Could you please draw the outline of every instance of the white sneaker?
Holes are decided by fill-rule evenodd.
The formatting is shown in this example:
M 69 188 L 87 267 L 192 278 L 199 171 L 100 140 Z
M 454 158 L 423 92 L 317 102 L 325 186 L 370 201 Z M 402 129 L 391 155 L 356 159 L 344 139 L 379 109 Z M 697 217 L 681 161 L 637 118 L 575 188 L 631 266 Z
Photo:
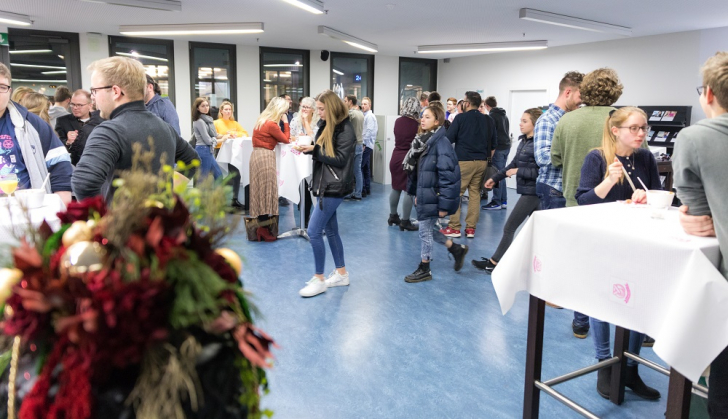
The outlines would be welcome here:
M 339 274 L 337 270 L 335 269 L 328 277 L 325 281 L 327 287 L 345 286 L 349 286 L 349 272 L 343 275 Z
M 300 290 L 299 293 L 302 297 L 312 297 L 325 292 L 327 288 L 327 286 L 325 282 L 314 276 L 307 282 L 305 287 Z

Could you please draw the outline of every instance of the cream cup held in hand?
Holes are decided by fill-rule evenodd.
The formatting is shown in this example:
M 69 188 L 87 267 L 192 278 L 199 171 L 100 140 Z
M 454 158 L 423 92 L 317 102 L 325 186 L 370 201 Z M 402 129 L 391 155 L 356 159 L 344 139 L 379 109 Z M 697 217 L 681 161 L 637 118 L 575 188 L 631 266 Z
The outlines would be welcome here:
M 313 143 L 313 138 L 309 136 L 299 136 L 297 141 L 297 145 L 302 146 L 308 145 L 312 145 Z
M 667 210 L 673 202 L 674 194 L 672 191 L 646 190 L 647 203 L 652 207 L 652 218 L 663 219 Z

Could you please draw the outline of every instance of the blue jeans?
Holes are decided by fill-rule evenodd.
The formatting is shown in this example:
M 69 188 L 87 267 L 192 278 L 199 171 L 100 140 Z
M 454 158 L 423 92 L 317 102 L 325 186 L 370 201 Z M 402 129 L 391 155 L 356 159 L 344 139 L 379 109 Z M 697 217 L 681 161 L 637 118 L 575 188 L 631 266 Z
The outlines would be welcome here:
M 222 174 L 221 170 L 213 155 L 211 151 L 211 147 L 206 145 L 198 145 L 194 148 L 198 154 L 200 158 L 200 179 L 204 178 L 211 172 L 212 172 L 214 179 L 218 179 Z
M 495 150 L 494 154 L 491 159 L 492 165 L 500 171 L 506 166 L 507 159 L 511 149 L 506 149 L 504 150 Z M 492 201 L 500 205 L 501 205 L 507 201 L 507 188 L 505 178 L 497 185 L 498 187 L 493 189 L 493 197 Z
M 354 172 L 355 178 L 355 189 L 353 193 L 349 195 L 357 198 L 361 198 L 363 185 L 362 165 L 363 145 L 357 144 L 355 148 Z
M 543 210 L 563 208 L 566 206 L 566 200 L 561 191 L 559 191 L 544 183 L 538 182 L 536 185 L 536 191 L 541 203 L 540 209 Z M 575 311 L 574 314 L 573 326 L 579 328 L 585 327 L 589 329 L 589 317 L 585 315 Z
M 611 357 L 610 338 L 610 324 L 606 322 L 593 318 L 591 318 L 591 327 L 595 350 L 597 360 L 603 360 Z M 641 333 L 630 331 L 628 351 L 636 355 L 639 355 L 645 335 Z M 628 366 L 634 366 L 638 364 L 634 361 L 628 358 L 627 363 Z
M 343 245 L 339 235 L 336 211 L 339 206 L 343 201 L 343 198 L 325 197 L 318 197 L 317 202 L 314 206 L 314 210 L 309 222 L 307 231 L 314 254 L 316 275 L 324 275 L 325 259 L 326 259 L 323 235 L 325 231 L 334 261 L 337 269 L 345 266 Z
M 430 261 L 431 259 L 433 241 L 445 245 L 448 239 L 444 234 L 440 232 L 436 225 L 438 218 L 429 218 L 431 219 L 419 220 L 419 237 L 421 241 L 421 260 L 425 260 Z
M 371 192 L 370 187 L 372 174 L 371 173 L 371 160 L 373 149 L 364 146 L 361 165 L 361 169 L 363 178 L 363 185 L 362 190 L 368 194 L 372 193 Z

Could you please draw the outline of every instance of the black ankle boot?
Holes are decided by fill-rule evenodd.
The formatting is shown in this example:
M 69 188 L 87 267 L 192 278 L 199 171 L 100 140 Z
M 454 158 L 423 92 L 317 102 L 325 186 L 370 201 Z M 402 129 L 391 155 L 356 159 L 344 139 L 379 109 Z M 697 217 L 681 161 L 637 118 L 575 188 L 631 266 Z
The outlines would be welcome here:
M 232 202 L 232 207 L 235 209 L 239 210 L 244 208 L 244 207 L 237 199 L 233 199 Z
M 454 270 L 457 271 L 461 270 L 464 262 L 464 258 L 468 251 L 468 246 L 455 243 L 453 243 L 451 247 L 447 250 L 453 255 L 455 261 L 454 266 Z
M 398 214 L 390 214 L 388 221 L 388 225 L 391 226 L 395 225 L 399 225 L 401 222 L 400 218 Z
M 611 376 L 612 366 L 608 366 L 599 370 L 598 369 L 597 391 L 603 398 L 608 399 L 610 398 Z
M 418 231 L 418 226 L 416 226 L 409 220 L 401 220 L 400 224 L 399 222 L 399 227 L 401 231 Z
M 644 399 L 649 400 L 658 400 L 661 396 L 657 390 L 646 385 L 642 380 L 638 373 L 638 365 L 633 366 L 628 366 L 625 381 L 625 386 L 631 389 L 635 394 Z
M 412 283 L 427 281 L 432 279 L 429 262 L 425 263 L 426 262 L 421 262 L 416 270 L 412 274 L 405 276 L 405 282 Z

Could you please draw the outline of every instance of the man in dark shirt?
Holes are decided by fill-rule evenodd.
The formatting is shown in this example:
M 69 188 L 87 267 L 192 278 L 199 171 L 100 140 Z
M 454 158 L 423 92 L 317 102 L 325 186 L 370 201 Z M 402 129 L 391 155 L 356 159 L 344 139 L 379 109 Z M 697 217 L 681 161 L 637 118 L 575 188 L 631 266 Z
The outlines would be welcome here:
M 103 194 L 109 202 L 113 196 L 114 189 L 111 184 L 117 170 L 126 170 L 132 168 L 133 144 L 139 143 L 144 151 L 154 151 L 156 157 L 152 161 L 151 172 L 158 172 L 162 164 L 159 159 L 171 165 L 178 161 L 182 161 L 188 164 L 199 157 L 189 144 L 179 136 L 171 126 L 147 110 L 144 105 L 144 93 L 146 85 L 145 69 L 140 62 L 128 58 L 115 56 L 93 62 L 88 69 L 93 72 L 91 78 L 92 86 L 91 91 L 95 98 L 96 104 L 102 118 L 109 119 L 93 130 L 86 143 L 84 152 L 73 174 L 72 184 L 75 195 L 79 200 Z
M 80 131 L 84 124 L 90 119 L 91 105 L 91 94 L 87 91 L 80 89 L 74 92 L 69 105 L 72 113 L 58 118 L 56 122 L 55 129 L 61 142 L 69 149 L 73 143 L 77 138 Z
M 468 189 L 469 198 L 465 231 L 468 238 L 473 238 L 480 213 L 480 191 L 488 159 L 492 156 L 497 137 L 495 123 L 490 116 L 482 114 L 478 110 L 482 100 L 480 94 L 476 92 L 468 91 L 464 100 L 465 112 L 456 116 L 446 135 L 455 146 L 455 151 L 458 157 L 461 174 L 461 196 Z M 460 207 L 457 212 L 451 216 L 448 227 L 440 231 L 448 237 L 461 237 L 461 212 Z
M 488 96 L 484 102 L 485 108 L 489 115 L 494 121 L 497 133 L 497 145 L 494 146 L 494 152 L 492 158 L 492 165 L 499 170 L 503 169 L 506 165 L 511 146 L 510 130 L 509 120 L 504 109 L 497 106 L 497 99 L 493 96 Z M 493 191 L 493 197 L 491 202 L 483 206 L 482 209 L 487 210 L 498 210 L 507 208 L 507 200 L 506 181 L 504 180 L 497 184 Z M 484 194 L 487 199 L 487 192 Z

